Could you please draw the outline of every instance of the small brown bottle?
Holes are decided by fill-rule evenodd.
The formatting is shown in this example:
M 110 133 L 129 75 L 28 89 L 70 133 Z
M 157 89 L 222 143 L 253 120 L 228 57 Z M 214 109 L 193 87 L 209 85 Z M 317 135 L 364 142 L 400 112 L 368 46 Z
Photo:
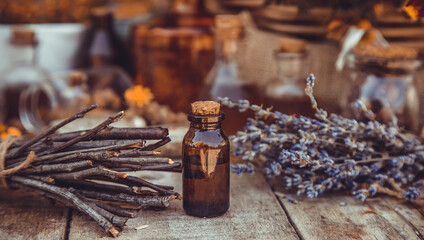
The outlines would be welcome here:
M 213 217 L 222 215 L 229 209 L 229 186 L 230 182 L 229 157 L 230 144 L 228 139 L 222 129 L 222 122 L 224 119 L 224 114 L 219 112 L 220 108 L 219 103 L 208 101 L 199 101 L 192 104 L 192 113 L 188 114 L 188 120 L 191 122 L 190 127 L 183 140 L 183 206 L 186 213 L 193 216 L 200 217 Z

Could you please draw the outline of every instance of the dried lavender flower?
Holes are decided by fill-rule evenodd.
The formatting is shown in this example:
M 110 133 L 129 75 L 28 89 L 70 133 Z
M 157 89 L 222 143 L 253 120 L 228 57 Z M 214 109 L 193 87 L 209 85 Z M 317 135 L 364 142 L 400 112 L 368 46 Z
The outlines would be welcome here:
M 329 114 L 318 106 L 317 102 L 313 95 L 316 78 L 312 73 L 306 80 L 305 93 L 309 96 L 312 106 L 316 110 L 315 118 L 299 117 L 292 116 L 255 105 L 251 105 L 248 100 L 241 100 L 237 103 L 232 101 L 228 98 L 219 98 L 220 104 L 231 107 L 238 107 L 240 112 L 250 110 L 255 113 L 255 117 L 248 119 L 243 131 L 239 131 L 236 135 L 230 137 L 234 147 L 232 154 L 242 159 L 248 164 L 239 164 L 231 166 L 234 173 L 241 174 L 246 173 L 253 174 L 255 166 L 269 178 L 273 178 L 282 174 L 282 185 L 290 191 L 294 191 L 298 197 L 314 198 L 328 191 L 339 190 L 350 190 L 356 198 L 362 201 L 379 193 L 380 189 L 388 189 L 396 192 L 410 201 L 417 200 L 420 196 L 419 188 L 424 188 L 424 181 L 419 179 L 424 171 L 424 149 L 420 140 L 417 136 L 402 132 L 395 122 L 385 125 L 374 120 L 375 115 L 360 101 L 354 102 L 358 115 L 358 120 L 345 118 L 336 114 Z

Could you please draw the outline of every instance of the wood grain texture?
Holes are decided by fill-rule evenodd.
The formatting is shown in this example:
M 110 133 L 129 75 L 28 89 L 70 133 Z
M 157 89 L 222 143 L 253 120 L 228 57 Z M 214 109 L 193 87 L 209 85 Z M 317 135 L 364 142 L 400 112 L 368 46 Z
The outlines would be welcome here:
M 336 194 L 316 199 L 299 201 L 297 204 L 290 203 L 286 198 L 280 198 L 281 201 L 294 224 L 303 239 L 332 239 L 336 240 L 341 239 L 419 239 L 414 230 L 406 222 L 387 206 L 376 202 L 370 205 L 361 202 L 356 200 L 351 196 L 347 196 Z M 341 205 L 342 202 L 347 202 L 346 206 Z M 418 216 L 414 213 L 417 218 Z
M 364 203 L 355 199 L 353 196 L 349 196 L 347 192 L 340 192 L 328 193 L 315 199 L 303 199 L 295 204 L 288 201 L 284 194 L 288 194 L 282 187 L 280 177 L 270 181 L 282 206 L 290 220 L 302 239 L 328 239 L 332 240 L 345 239 L 418 239 L 424 223 L 422 215 L 413 207 L 385 196 L 369 199 Z M 292 197 L 296 198 L 293 194 Z
M 400 235 L 406 239 L 424 239 L 424 217 L 412 205 L 407 203 L 403 201 L 399 201 L 392 198 L 386 197 L 380 197 L 375 199 L 370 199 L 367 201 L 367 205 L 376 210 L 378 214 L 387 219 Z M 412 230 L 412 234 L 410 230 Z
M 54 206 L 48 201 L 35 194 L 19 191 L 0 190 L 0 239 L 11 239 L 15 240 L 26 239 L 64 239 L 68 210 L 66 207 Z
M 119 236 L 120 239 L 289 239 L 298 239 L 297 234 L 291 226 L 276 198 L 262 175 L 258 174 L 252 177 L 246 176 L 240 178 L 236 175 L 232 175 L 231 181 L 231 203 L 230 210 L 223 216 L 209 219 L 192 217 L 185 214 L 183 210 L 181 201 L 173 201 L 168 209 L 164 211 L 141 211 L 138 217 L 129 220 L 126 226 Z M 69 239 L 96 239 L 107 238 L 104 232 L 93 222 L 87 217 L 80 214 L 75 214 L 71 223 Z M 181 192 L 181 175 L 173 173 L 155 173 L 155 178 L 150 180 L 160 184 L 172 184 L 176 186 L 176 190 Z M 138 230 L 134 229 L 143 225 L 149 225 L 144 229 Z

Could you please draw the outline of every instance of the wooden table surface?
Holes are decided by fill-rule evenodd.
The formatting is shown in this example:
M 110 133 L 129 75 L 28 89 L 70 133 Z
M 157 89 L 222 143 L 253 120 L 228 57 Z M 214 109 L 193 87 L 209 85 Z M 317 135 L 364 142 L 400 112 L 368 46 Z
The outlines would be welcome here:
M 128 220 L 127 225 L 117 239 L 335 239 L 424 239 L 424 209 L 418 209 L 409 204 L 404 203 L 385 197 L 370 199 L 365 203 L 353 199 L 353 197 L 340 194 L 328 194 L 316 199 L 299 201 L 295 204 L 288 201 L 277 186 L 274 192 L 261 174 L 240 176 L 232 174 L 231 179 L 231 203 L 230 210 L 223 216 L 209 219 L 192 217 L 185 214 L 182 208 L 182 202 L 178 200 L 171 201 L 170 207 L 163 211 L 143 210 L 134 218 Z M 3 190 L 0 193 L 0 239 L 105 239 L 110 238 L 97 223 L 76 210 L 65 207 L 51 205 L 48 201 L 37 196 L 19 191 Z M 142 173 L 145 178 L 160 184 L 175 185 L 177 191 L 181 192 L 181 175 L 177 173 L 159 173 Z M 139 230 L 135 228 L 145 225 L 145 228 Z

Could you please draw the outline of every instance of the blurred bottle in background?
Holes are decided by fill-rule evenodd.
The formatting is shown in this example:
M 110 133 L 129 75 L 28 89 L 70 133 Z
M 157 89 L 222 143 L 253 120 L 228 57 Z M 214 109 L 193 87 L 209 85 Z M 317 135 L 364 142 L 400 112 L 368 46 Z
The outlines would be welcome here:
M 299 116 L 301 115 L 311 117 L 314 115 L 314 110 L 312 109 L 310 100 L 306 95 L 304 91 L 305 85 L 305 81 L 307 73 L 302 71 L 305 69 L 305 61 L 307 57 L 306 43 L 302 40 L 296 39 L 282 38 L 279 42 L 279 47 L 274 54 L 274 58 L 277 65 L 277 70 L 276 75 L 271 78 L 269 82 L 265 85 L 264 96 L 265 94 L 264 100 L 267 107 L 273 107 L 274 110 L 279 111 L 286 114 Z
M 214 22 L 213 16 L 207 11 L 204 0 L 174 0 L 170 13 L 159 19 L 155 19 L 150 23 L 146 25 L 135 25 L 132 31 L 132 51 L 136 75 L 136 82 L 150 88 L 159 103 L 169 105 L 173 111 L 178 111 L 189 112 L 190 103 L 197 100 L 199 92 L 203 84 L 203 80 L 212 66 L 214 61 L 214 44 L 213 35 L 211 28 Z
M 227 97 L 232 101 L 237 102 L 244 99 L 256 104 L 261 104 L 262 102 L 260 91 L 257 84 L 251 83 L 242 78 L 241 71 L 238 60 L 238 56 L 244 54 L 239 47 L 242 42 L 244 35 L 244 29 L 239 15 L 217 15 L 215 19 L 215 54 L 216 58 L 215 63 L 205 80 L 199 98 L 203 100 L 218 100 L 218 97 Z M 226 132 L 232 134 L 241 129 L 250 113 L 239 113 L 236 108 L 231 108 L 223 107 L 222 109 L 226 115 L 227 122 L 223 127 Z
M 57 117 L 55 111 L 59 105 L 59 95 L 55 88 L 48 72 L 37 65 L 37 57 L 36 52 L 37 40 L 34 32 L 22 27 L 14 28 L 10 42 L 10 48 L 9 56 L 10 64 L 0 75 L 0 122 L 15 126 L 22 129 L 23 127 L 27 132 L 39 133 L 46 124 L 51 120 Z
M 419 53 L 415 49 L 397 46 L 384 46 L 358 45 L 348 57 L 347 61 L 350 72 L 350 86 L 349 90 L 341 102 L 344 111 L 344 115 L 351 118 L 359 118 L 355 103 L 357 99 L 361 100 L 366 106 L 376 114 L 376 120 L 386 124 L 395 121 L 402 127 L 408 130 L 418 132 L 419 128 L 419 100 L 417 91 L 414 80 L 416 71 L 422 65 L 421 60 L 417 59 Z
M 89 92 L 87 75 L 81 72 L 74 72 L 70 74 L 67 83 L 67 87 L 61 92 L 61 96 L 63 104 L 61 108 L 64 112 L 64 116 L 71 116 L 76 113 L 79 112 L 91 104 L 91 97 Z
M 91 67 L 87 72 L 88 78 L 88 83 L 92 96 L 94 102 L 98 102 L 101 107 L 112 109 L 120 109 L 123 105 L 125 101 L 124 96 L 125 91 L 132 86 L 132 80 L 128 72 L 130 65 L 130 59 L 124 46 L 123 46 L 113 30 L 113 23 L 114 19 L 112 13 L 106 8 L 96 8 L 92 10 L 91 19 L 92 30 L 90 39 L 89 56 Z

